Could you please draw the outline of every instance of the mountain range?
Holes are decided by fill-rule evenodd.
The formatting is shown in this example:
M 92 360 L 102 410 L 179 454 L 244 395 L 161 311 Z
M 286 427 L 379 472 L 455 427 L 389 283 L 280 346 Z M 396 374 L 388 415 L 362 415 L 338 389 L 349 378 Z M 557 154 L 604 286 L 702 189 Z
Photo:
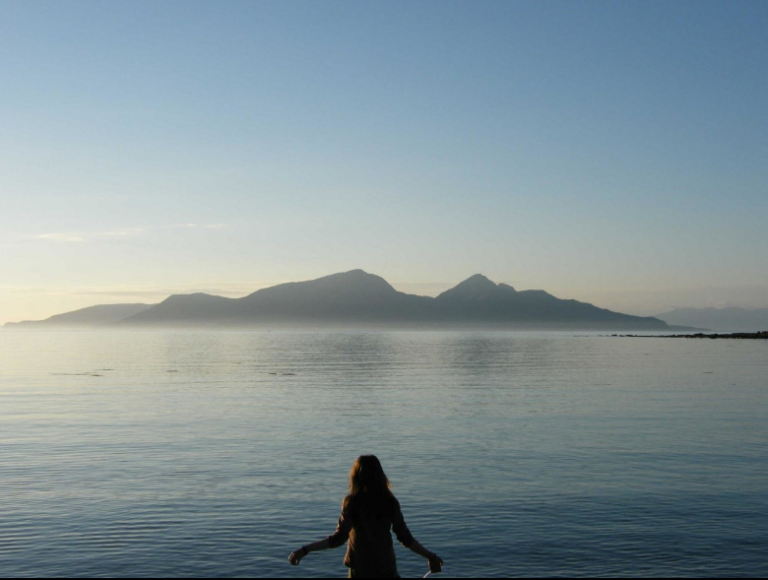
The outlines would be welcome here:
M 90 326 L 107 325 L 119 328 L 166 327 L 258 327 L 281 328 L 291 327 L 458 328 L 630 330 L 662 331 L 690 329 L 672 328 L 657 318 L 630 316 L 573 300 L 561 300 L 542 290 L 518 291 L 506 284 L 497 284 L 482 275 L 476 275 L 434 298 L 407 294 L 396 290 L 383 278 L 358 269 L 310 281 L 284 284 L 260 290 L 242 298 L 233 299 L 205 294 L 174 295 L 156 305 L 105 305 L 57 316 L 46 321 L 21 323 L 15 326 Z

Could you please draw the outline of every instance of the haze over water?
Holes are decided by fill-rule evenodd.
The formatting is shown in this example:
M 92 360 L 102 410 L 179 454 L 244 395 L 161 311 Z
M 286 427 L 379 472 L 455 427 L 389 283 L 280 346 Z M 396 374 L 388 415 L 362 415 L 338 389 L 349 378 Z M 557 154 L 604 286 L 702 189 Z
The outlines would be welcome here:
M 768 359 L 764 342 L 616 339 L 568 334 L 466 332 L 0 332 L 0 576 L 343 576 L 342 550 L 312 554 L 296 569 L 286 562 L 291 549 L 333 532 L 351 463 L 361 453 L 375 453 L 381 458 L 415 537 L 446 560 L 445 576 L 765 576 L 768 572 L 768 388 Z M 404 578 L 424 575 L 425 561 L 398 546 L 399 569 Z

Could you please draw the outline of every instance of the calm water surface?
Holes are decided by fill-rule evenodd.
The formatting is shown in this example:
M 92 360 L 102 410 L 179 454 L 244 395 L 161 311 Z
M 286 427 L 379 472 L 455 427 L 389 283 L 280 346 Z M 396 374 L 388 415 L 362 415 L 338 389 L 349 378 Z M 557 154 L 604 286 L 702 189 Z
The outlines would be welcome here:
M 642 339 L 524 333 L 78 332 L 2 331 L 0 345 L 0 576 L 279 576 L 344 577 L 343 550 L 312 554 L 296 569 L 286 563 L 290 550 L 333 532 L 349 469 L 358 454 L 376 453 L 382 461 L 414 535 L 446 560 L 446 576 L 767 576 L 768 565 L 768 343 Z M 404 577 L 420 577 L 427 571 L 424 560 L 398 546 L 399 568 Z

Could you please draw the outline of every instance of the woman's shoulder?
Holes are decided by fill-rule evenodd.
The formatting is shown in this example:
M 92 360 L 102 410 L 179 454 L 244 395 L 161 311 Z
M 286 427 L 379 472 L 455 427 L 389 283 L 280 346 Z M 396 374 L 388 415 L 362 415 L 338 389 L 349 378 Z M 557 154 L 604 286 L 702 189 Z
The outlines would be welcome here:
M 342 502 L 342 511 L 348 511 L 353 508 L 353 506 L 357 503 L 358 499 L 355 495 L 350 494 L 345 496 Z

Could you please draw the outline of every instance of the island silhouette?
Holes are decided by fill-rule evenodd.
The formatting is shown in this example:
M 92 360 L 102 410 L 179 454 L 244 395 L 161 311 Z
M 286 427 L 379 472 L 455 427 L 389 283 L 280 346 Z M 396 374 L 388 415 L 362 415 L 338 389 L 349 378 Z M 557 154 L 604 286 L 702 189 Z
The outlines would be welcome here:
M 382 278 L 359 269 L 310 281 L 289 283 L 263 289 L 241 298 L 228 298 L 206 294 L 173 295 L 157 305 L 104 305 L 56 316 L 44 321 L 18 323 L 17 327 L 106 326 L 118 328 L 161 327 L 203 328 L 214 327 L 324 328 L 401 328 L 619 330 L 666 331 L 690 329 L 670 326 L 657 318 L 626 315 L 574 300 L 560 299 L 542 290 L 518 291 L 506 284 L 497 284 L 483 275 L 475 275 L 436 297 L 417 296 L 398 291 Z

